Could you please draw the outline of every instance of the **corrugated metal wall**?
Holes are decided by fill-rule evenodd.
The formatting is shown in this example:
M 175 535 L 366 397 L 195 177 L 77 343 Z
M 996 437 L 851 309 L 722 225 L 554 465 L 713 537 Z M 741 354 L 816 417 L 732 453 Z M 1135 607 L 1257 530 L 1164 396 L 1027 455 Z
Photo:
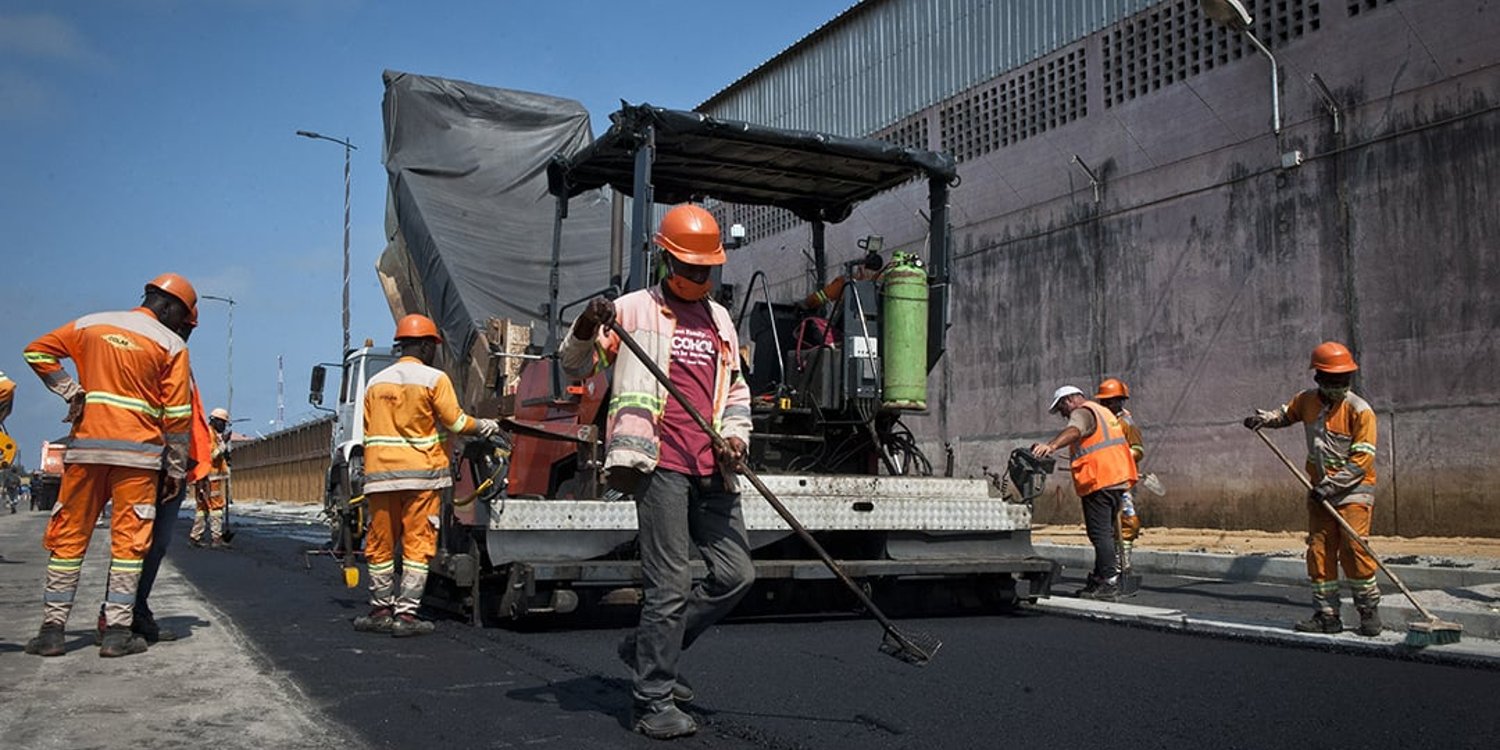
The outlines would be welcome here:
M 1057 49 L 1122 18 L 1155 4 L 1159 0 L 867 0 L 791 47 L 787 52 L 724 89 L 697 108 L 715 116 L 788 128 L 809 129 L 851 136 L 865 136 L 954 94 Z
M 235 446 L 232 455 L 232 477 L 234 498 L 238 500 L 275 500 L 281 502 L 322 503 L 325 478 L 330 462 L 333 420 L 331 416 L 281 431 L 247 444 Z

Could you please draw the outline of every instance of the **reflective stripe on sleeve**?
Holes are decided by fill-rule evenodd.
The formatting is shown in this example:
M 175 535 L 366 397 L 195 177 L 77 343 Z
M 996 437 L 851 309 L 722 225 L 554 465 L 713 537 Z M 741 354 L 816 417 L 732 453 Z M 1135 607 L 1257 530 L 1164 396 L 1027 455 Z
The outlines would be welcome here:
M 33 364 L 45 363 L 50 364 L 56 364 L 59 362 L 58 358 L 52 355 L 40 352 L 29 352 L 24 352 L 23 356 L 26 362 Z

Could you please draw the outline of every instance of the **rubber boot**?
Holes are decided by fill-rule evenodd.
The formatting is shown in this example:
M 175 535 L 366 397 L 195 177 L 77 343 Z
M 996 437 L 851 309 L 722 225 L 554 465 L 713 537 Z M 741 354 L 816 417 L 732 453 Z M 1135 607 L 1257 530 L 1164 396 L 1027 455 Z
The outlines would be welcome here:
M 634 672 L 636 671 L 636 641 L 634 636 L 630 635 L 623 639 L 617 648 L 617 654 L 620 660 Z M 682 676 L 678 675 L 671 692 L 672 699 L 678 703 L 691 703 L 695 697 L 695 693 L 693 689 Z
M 132 632 L 129 627 L 121 626 L 113 626 L 106 628 L 99 653 L 101 657 L 109 658 L 126 656 L 145 652 L 148 648 L 145 638 Z
M 396 616 L 393 620 L 390 631 L 393 637 L 410 637 L 429 634 L 435 631 L 435 624 L 430 621 L 420 619 L 410 614 L 404 613 Z
M 1294 624 L 1294 629 L 1299 632 L 1326 633 L 1342 633 L 1343 625 L 1341 619 L 1338 615 L 1319 611 L 1307 620 L 1300 621 Z
M 65 654 L 65 639 L 63 626 L 58 625 L 42 626 L 37 635 L 28 641 L 24 647 L 25 653 L 44 657 L 59 656 Z
M 1359 608 L 1360 622 L 1356 632 L 1361 636 L 1372 637 L 1377 636 L 1383 631 L 1383 624 L 1379 615 L 1378 609 L 1370 608 Z
M 373 609 L 368 614 L 357 617 L 353 620 L 353 626 L 356 631 L 378 633 L 391 633 L 394 625 L 393 611 L 387 607 L 378 607 Z
M 646 703 L 636 702 L 631 729 L 653 739 L 663 740 L 692 735 L 697 732 L 698 726 L 695 720 L 676 706 L 675 702 L 669 699 Z

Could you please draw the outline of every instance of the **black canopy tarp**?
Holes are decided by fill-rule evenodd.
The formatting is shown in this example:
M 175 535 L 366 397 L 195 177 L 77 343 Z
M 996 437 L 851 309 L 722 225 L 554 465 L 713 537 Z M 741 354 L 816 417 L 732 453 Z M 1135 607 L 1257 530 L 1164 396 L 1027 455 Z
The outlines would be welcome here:
M 586 108 L 574 100 L 386 70 L 384 108 L 384 160 L 388 174 L 387 235 L 390 242 L 381 266 L 383 276 L 398 268 L 400 277 L 383 278 L 394 313 L 424 312 L 435 320 L 454 354 L 464 360 L 474 336 L 489 318 L 507 318 L 521 323 L 544 322 L 543 305 L 547 303 L 556 199 L 548 193 L 545 171 L 552 154 L 572 154 L 587 147 L 593 138 Z M 560 299 L 579 298 L 608 284 L 610 204 L 605 193 L 575 191 L 562 239 Z
M 881 141 L 783 129 L 710 117 L 700 113 L 626 104 L 611 117 L 612 127 L 593 144 L 576 152 L 556 154 L 548 168 L 549 190 L 555 195 L 573 196 L 608 185 L 633 196 L 634 155 L 650 127 L 654 132 L 656 152 L 651 174 L 655 203 L 671 204 L 710 198 L 732 203 L 775 206 L 788 209 L 804 220 L 835 223 L 848 218 L 855 204 L 909 180 L 923 176 L 949 183 L 956 175 L 956 164 L 949 154 L 901 147 Z

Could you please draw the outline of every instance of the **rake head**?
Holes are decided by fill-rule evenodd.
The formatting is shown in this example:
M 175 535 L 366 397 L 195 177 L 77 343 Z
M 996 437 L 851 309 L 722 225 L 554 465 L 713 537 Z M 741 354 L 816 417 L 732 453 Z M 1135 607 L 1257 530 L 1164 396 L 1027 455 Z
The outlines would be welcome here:
M 942 645 L 941 641 L 935 637 L 924 633 L 912 632 L 903 633 L 892 628 L 887 630 L 878 651 L 913 665 L 925 666 L 931 659 Z

